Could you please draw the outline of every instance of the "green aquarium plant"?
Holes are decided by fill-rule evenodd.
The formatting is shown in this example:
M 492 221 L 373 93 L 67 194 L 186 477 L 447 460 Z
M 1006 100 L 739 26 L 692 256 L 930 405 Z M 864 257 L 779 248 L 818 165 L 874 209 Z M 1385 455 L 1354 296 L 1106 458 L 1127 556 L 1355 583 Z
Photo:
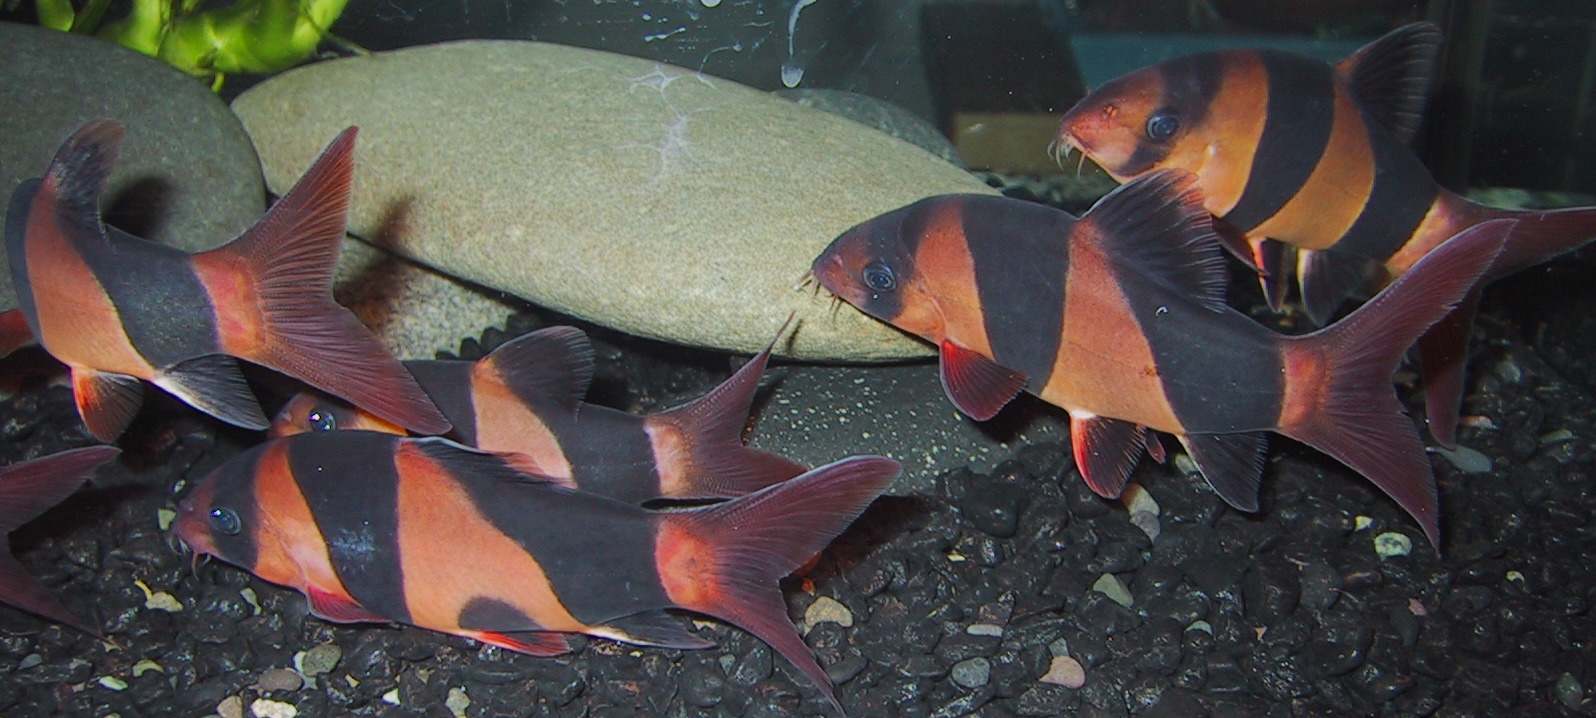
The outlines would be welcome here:
M 36 0 L 39 24 L 59 30 L 94 35 L 163 60 L 189 74 L 211 81 L 213 89 L 219 90 L 227 74 L 250 73 L 267 74 L 281 71 L 309 59 L 348 4 L 348 0 L 240 0 L 203 10 L 204 0 L 133 0 L 128 16 L 100 28 L 109 0 L 90 0 L 81 8 L 74 7 L 73 0 Z

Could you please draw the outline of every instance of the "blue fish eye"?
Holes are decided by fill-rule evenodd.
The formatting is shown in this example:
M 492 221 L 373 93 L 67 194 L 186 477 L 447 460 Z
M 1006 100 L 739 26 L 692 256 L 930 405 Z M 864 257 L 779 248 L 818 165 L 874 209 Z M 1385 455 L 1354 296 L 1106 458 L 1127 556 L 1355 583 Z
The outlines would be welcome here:
M 873 290 L 880 292 L 890 292 L 896 288 L 896 280 L 893 270 L 887 265 L 881 262 L 875 262 L 865 268 L 862 274 L 865 284 Z
M 1176 115 L 1166 112 L 1161 112 L 1151 115 L 1147 120 L 1146 133 L 1149 138 L 1156 141 L 1165 141 L 1172 138 L 1178 131 L 1180 127 L 1180 120 Z
M 208 515 L 211 527 L 218 532 L 230 536 L 238 534 L 242 528 L 241 522 L 236 512 L 227 508 L 218 507 L 211 509 Z
M 317 409 L 311 411 L 307 416 L 307 421 L 310 429 L 318 431 L 331 431 L 337 429 L 337 421 L 332 413 L 321 409 Z

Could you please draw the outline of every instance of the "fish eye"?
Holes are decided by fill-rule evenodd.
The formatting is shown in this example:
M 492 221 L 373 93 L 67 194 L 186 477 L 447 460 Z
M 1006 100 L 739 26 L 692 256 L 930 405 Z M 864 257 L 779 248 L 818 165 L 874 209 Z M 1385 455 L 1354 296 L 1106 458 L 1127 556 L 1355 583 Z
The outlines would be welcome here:
M 878 261 L 867 266 L 862 272 L 862 276 L 866 285 L 877 292 L 890 292 L 896 288 L 896 279 L 894 273 L 890 267 L 884 263 Z
M 318 431 L 331 431 L 338 428 L 336 419 L 331 412 L 321 409 L 314 409 L 307 416 L 307 422 L 310 429 Z
M 1172 138 L 1178 131 L 1180 127 L 1180 119 L 1175 115 L 1168 112 L 1161 112 L 1151 115 L 1148 119 L 1145 132 L 1149 138 L 1156 141 L 1164 141 Z
M 238 534 L 242 530 L 241 522 L 236 512 L 227 508 L 218 507 L 210 510 L 208 516 L 211 527 L 218 532 L 230 536 Z

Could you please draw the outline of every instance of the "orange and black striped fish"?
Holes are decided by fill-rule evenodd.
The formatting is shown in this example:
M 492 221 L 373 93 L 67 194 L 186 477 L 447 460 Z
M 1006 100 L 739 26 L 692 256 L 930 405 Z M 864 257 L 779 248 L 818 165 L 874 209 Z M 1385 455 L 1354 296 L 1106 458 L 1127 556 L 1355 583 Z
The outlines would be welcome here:
M 103 445 L 74 449 L 0 468 L 0 539 L 74 493 L 97 467 L 117 456 L 120 449 Z M 96 636 L 102 635 L 98 630 L 75 616 L 41 584 L 27 573 L 22 565 L 8 551 L 0 551 L 0 601 Z
M 746 494 L 804 473 L 806 467 L 778 455 L 745 446 L 741 440 L 758 386 L 774 345 L 768 346 L 713 391 L 690 403 L 659 414 L 639 416 L 583 401 L 593 375 L 593 349 L 584 332 L 570 326 L 544 328 L 506 343 L 478 361 L 408 361 L 404 363 L 454 426 L 448 437 L 487 451 L 527 455 L 540 474 L 572 481 L 577 488 L 635 504 L 655 499 L 727 498 Z M 359 429 L 403 433 L 401 428 L 321 394 L 306 392 L 293 397 L 272 422 L 272 436 L 338 429 Z
M 57 152 L 44 177 L 24 181 L 13 194 L 7 215 L 6 250 L 22 313 L 31 332 L 51 355 L 69 366 L 78 410 L 93 435 L 109 442 L 122 433 L 142 402 L 142 378 L 220 420 L 253 430 L 269 426 L 234 357 L 271 368 L 356 403 L 396 423 L 426 433 L 443 433 L 449 425 L 414 380 L 354 316 L 332 300 L 330 276 L 343 234 L 353 163 L 354 127 L 338 135 L 296 185 L 249 230 L 223 247 L 195 254 L 139 239 L 102 223 L 98 203 L 125 132 L 117 122 L 102 119 L 89 122 L 72 134 Z
M 1435 482 L 1424 448 L 1394 393 L 1390 377 L 1412 340 L 1454 306 L 1495 257 L 1512 222 L 1487 222 L 1453 240 L 1357 312 L 1314 334 L 1288 338 L 1225 305 L 1226 274 L 1220 245 L 1190 172 L 1160 171 L 1119 187 L 1080 219 L 1043 205 L 999 197 L 952 195 L 930 198 L 875 218 L 844 233 L 814 262 L 812 273 L 825 288 L 869 314 L 939 345 L 943 386 L 960 411 L 985 421 L 1023 389 L 1069 411 L 1076 466 L 1099 495 L 1118 496 L 1149 438 L 1147 428 L 1176 435 L 1215 492 L 1237 509 L 1256 512 L 1267 431 L 1285 434 L 1335 457 L 1375 483 L 1418 521 L 1433 544 L 1438 541 Z
M 1348 297 L 1407 272 L 1420 258 L 1466 228 L 1498 218 L 1519 221 L 1486 278 L 1495 279 L 1571 250 L 1596 236 L 1596 207 L 1551 211 L 1504 211 L 1473 203 L 1440 187 L 1407 144 L 1419 125 L 1442 35 L 1434 24 L 1421 22 L 1401 27 L 1332 66 L 1317 59 L 1276 50 L 1242 49 L 1188 55 L 1120 77 L 1090 93 L 1063 116 L 1054 148 L 1062 153 L 1076 148 L 1121 182 L 1167 167 L 1195 172 L 1209 212 L 1222 219 L 1238 255 L 1257 263 L 1272 305 L 1281 305 L 1289 278 L 1295 274 L 1306 315 L 1322 326 Z M 1419 342 L 1431 433 L 1444 444 L 1453 444 L 1463 385 L 1463 365 L 1477 292 Z
M 410 438 L 369 431 L 331 431 L 274 439 L 230 460 L 197 484 L 180 506 L 173 528 L 187 546 L 304 593 L 316 615 L 335 622 L 398 622 L 467 637 L 532 655 L 557 655 L 569 650 L 564 634 L 581 633 L 634 643 L 688 649 L 710 646 L 665 612 L 681 608 L 717 617 L 752 632 L 787 658 L 836 704 L 830 682 L 788 620 L 778 581 L 821 551 L 901 472 L 897 461 L 876 457 L 852 457 L 740 498 L 699 508 L 654 512 L 524 473 L 502 455 L 482 453 L 439 438 Z

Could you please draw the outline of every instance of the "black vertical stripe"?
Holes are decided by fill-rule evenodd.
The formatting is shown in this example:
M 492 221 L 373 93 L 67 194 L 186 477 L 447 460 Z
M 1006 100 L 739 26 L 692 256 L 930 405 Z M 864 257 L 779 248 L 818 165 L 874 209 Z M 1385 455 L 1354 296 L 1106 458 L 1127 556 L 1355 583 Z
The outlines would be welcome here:
M 216 313 L 187 253 L 175 248 L 143 240 L 108 226 L 103 233 L 75 226 L 70 232 L 71 244 L 94 274 L 117 310 L 122 325 L 133 347 L 154 367 L 170 367 L 192 358 L 219 352 Z M 254 310 L 248 307 L 223 308 L 228 311 Z
M 994 360 L 1000 365 L 1027 374 L 1029 390 L 1039 391 L 1050 379 L 1063 333 L 1065 281 L 1069 259 L 1069 241 L 1076 219 L 1064 212 L 1042 205 L 1007 198 L 972 196 L 961 202 L 961 218 L 973 265 L 984 325 Z
M 1273 216 L 1300 191 L 1326 152 L 1334 124 L 1335 89 L 1332 69 L 1322 61 L 1279 51 L 1259 50 L 1255 52 L 1263 64 L 1268 80 L 1267 112 L 1262 134 L 1255 150 L 1248 182 L 1238 202 L 1225 219 L 1245 231 L 1249 231 Z
M 468 361 L 452 360 L 448 361 L 407 361 L 403 364 L 453 427 L 449 436 L 472 447 L 477 444 L 476 416 L 472 391 L 472 376 L 476 363 Z
M 1221 86 L 1225 71 L 1225 53 L 1209 52 L 1177 58 L 1158 66 L 1163 89 L 1162 105 L 1153 111 L 1153 115 L 1164 113 L 1173 114 L 1185 129 L 1195 128 L 1207 120 L 1210 107 Z M 1155 141 L 1145 135 L 1145 128 L 1140 128 L 1140 140 L 1130 158 L 1115 171 L 1123 175 L 1138 175 L 1154 168 L 1185 135 L 1182 131 L 1169 140 Z M 1118 93 L 1112 82 L 1097 92 L 1111 96 Z
M 383 433 L 360 431 L 308 432 L 288 439 L 289 467 L 326 542 L 334 570 L 350 595 L 364 608 L 402 623 L 411 621 L 405 597 L 399 542 L 398 477 L 394 464 L 395 445 L 402 437 Z
M 33 297 L 26 258 L 26 234 L 31 205 L 42 184 L 42 178 L 33 178 L 20 183 L 12 194 L 7 210 L 5 232 L 6 251 L 10 270 L 20 307 L 34 332 L 38 332 L 38 317 Z
M 503 533 L 518 543 L 542 568 L 562 604 L 577 619 L 592 626 L 640 612 L 673 607 L 658 576 L 655 560 L 656 515 L 637 507 L 588 492 L 566 490 L 550 483 L 528 483 L 495 456 L 469 452 L 440 441 L 422 441 L 414 444 L 447 469 L 470 496 L 478 512 Z
M 1246 316 L 1228 308 L 1218 314 L 1177 291 L 1143 278 L 1139 273 L 1114 268 L 1135 317 L 1149 345 L 1166 398 L 1182 426 L 1192 433 L 1223 433 L 1274 429 L 1284 392 L 1284 373 L 1280 365 L 1278 346 L 1280 337 Z
M 1412 238 L 1439 195 L 1439 187 L 1416 155 L 1390 132 L 1365 114 L 1363 120 L 1368 132 L 1375 170 L 1374 182 L 1367 203 L 1350 228 L 1333 246 L 1330 251 L 1369 258 L 1383 263 Z
M 529 405 L 552 431 L 570 467 L 575 481 L 581 490 L 633 504 L 660 498 L 660 477 L 651 442 L 643 429 L 643 418 L 592 404 L 582 404 L 577 412 L 557 402 L 535 402 Z

